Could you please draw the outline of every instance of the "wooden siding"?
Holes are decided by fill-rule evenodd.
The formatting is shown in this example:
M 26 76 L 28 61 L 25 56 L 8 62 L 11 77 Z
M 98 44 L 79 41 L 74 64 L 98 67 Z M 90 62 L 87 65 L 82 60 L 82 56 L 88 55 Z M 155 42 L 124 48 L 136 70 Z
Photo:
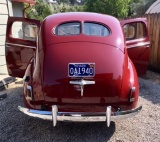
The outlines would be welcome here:
M 6 0 L 0 0 L 0 4 L 6 4 Z
M 8 13 L 7 0 L 0 0 L 0 74 L 6 74 L 8 73 L 6 65 L 5 52 L 5 43 L 6 27 L 8 17 Z
M 7 14 L 8 16 L 8 12 L 7 5 L 6 4 L 0 4 L 0 14 Z
M 0 25 L 6 25 L 8 19 L 8 15 L 1 15 L 0 13 Z M 1 4 L 0 3 L 0 5 L 1 5 Z
M 151 52 L 150 67 L 160 72 L 160 13 L 157 13 L 153 14 L 147 14 L 143 16 L 146 17 L 148 21 L 148 28 L 150 36 L 151 46 L 150 45 L 151 49 Z
M 4 45 L 0 45 L 0 56 L 6 55 L 5 54 L 5 50 L 3 49 L 5 49 Z

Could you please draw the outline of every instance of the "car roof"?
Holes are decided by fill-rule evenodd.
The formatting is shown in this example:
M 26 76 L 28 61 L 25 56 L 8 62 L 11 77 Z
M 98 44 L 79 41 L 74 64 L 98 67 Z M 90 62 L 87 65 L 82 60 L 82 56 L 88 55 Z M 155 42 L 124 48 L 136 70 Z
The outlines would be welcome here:
M 94 22 L 99 23 L 105 25 L 111 30 L 111 34 L 109 36 L 105 37 L 94 37 L 96 41 L 100 43 L 109 44 L 121 49 L 123 52 L 124 50 L 124 37 L 121 25 L 120 24 L 119 20 L 112 16 L 103 14 L 87 12 L 70 12 L 66 13 L 62 13 L 54 14 L 49 16 L 44 20 L 42 24 L 42 28 L 41 28 L 43 33 L 42 34 L 45 38 L 47 41 L 45 46 L 47 47 L 48 46 L 52 44 L 57 44 L 55 43 L 74 41 L 72 40 L 80 41 L 84 41 L 93 42 L 93 37 L 89 36 L 79 35 L 77 39 L 77 36 L 68 36 L 60 37 L 53 34 L 53 30 L 59 25 L 66 22 L 78 21 L 81 22 Z M 50 38 L 53 37 L 54 39 L 54 40 Z M 69 38 L 70 37 L 72 38 Z
M 54 21 L 60 23 L 66 21 L 73 21 L 71 20 L 78 21 L 94 21 L 106 24 L 108 24 L 109 21 L 108 20 L 109 18 L 110 22 L 119 22 L 115 17 L 108 15 L 98 13 L 84 12 L 68 12 L 66 13 L 62 13 L 54 14 L 49 16 L 44 20 L 53 20 L 54 18 Z

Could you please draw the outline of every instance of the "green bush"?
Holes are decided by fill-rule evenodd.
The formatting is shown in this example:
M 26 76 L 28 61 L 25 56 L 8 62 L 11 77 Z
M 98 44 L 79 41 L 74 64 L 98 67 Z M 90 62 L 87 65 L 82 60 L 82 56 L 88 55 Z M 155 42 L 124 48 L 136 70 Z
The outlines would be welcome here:
M 94 12 L 106 14 L 111 15 L 117 17 L 124 17 L 128 16 L 128 15 L 130 8 L 130 3 L 134 0 L 87 0 L 85 5 L 84 8 L 85 11 Z
M 27 18 L 28 18 L 40 20 L 42 21 L 44 19 L 48 16 L 52 14 L 66 12 L 72 12 L 83 11 L 83 6 L 74 5 L 70 5 L 66 3 L 54 4 L 48 4 L 42 0 L 38 0 L 38 3 L 30 8 L 26 10 Z M 29 4 L 25 4 L 25 7 L 29 6 L 27 5 Z
M 53 13 L 57 13 L 68 12 L 74 12 L 83 11 L 83 6 L 74 5 L 74 6 L 66 4 L 61 4 L 63 3 L 59 4 L 54 4 L 51 6 L 52 8 Z
M 35 5 L 28 9 L 27 8 L 26 15 L 27 13 L 27 18 L 35 19 L 40 20 L 42 21 L 46 16 L 47 18 L 47 16 L 52 14 L 52 11 L 50 5 L 46 4 L 48 3 L 43 2 L 43 0 L 38 0 L 37 2 L 39 3 Z M 25 7 L 29 6 L 27 5 L 29 4 L 25 4 Z

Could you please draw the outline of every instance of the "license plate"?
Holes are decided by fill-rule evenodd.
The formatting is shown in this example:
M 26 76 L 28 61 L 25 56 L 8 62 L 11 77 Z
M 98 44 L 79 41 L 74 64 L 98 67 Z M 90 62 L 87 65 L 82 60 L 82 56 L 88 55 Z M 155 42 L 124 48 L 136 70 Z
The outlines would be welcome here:
M 95 75 L 95 63 L 69 63 L 69 77 L 94 77 Z

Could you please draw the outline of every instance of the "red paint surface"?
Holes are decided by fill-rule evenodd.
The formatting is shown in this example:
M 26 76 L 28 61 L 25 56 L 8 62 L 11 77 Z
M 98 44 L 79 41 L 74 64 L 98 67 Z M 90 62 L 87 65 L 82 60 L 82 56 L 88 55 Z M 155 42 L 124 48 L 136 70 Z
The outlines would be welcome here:
M 33 88 L 34 100 L 29 100 L 25 99 L 26 106 L 35 109 L 41 109 L 41 107 L 51 111 L 51 106 L 55 104 L 58 105 L 58 111 L 78 111 L 91 112 L 106 111 L 106 106 L 112 105 L 112 111 L 117 111 L 117 109 L 127 110 L 135 108 L 138 102 L 139 90 L 139 86 L 137 74 L 134 66 L 132 62 L 128 57 L 128 54 L 137 58 L 132 51 L 138 48 L 133 48 L 127 52 L 127 48 L 125 48 L 125 42 L 123 32 L 119 21 L 113 17 L 105 15 L 93 13 L 66 13 L 62 14 L 55 14 L 46 18 L 42 25 L 39 33 L 37 49 L 35 53 L 35 59 L 30 62 L 32 66 L 28 67 L 26 74 L 31 74 L 31 80 L 30 84 Z M 82 34 L 74 36 L 56 36 L 53 32 L 57 25 L 71 21 L 78 21 L 82 23 L 86 21 L 99 23 L 105 25 L 110 28 L 111 34 L 105 37 L 89 36 Z M 84 86 L 84 93 L 82 97 L 79 86 L 69 84 L 69 81 L 82 79 L 83 78 L 72 78 L 68 77 L 68 63 L 95 63 L 95 77 L 89 78 L 85 77 L 83 79 L 95 81 L 95 85 L 88 85 Z M 35 45 L 35 43 L 13 39 L 10 35 L 9 29 L 8 27 L 7 34 L 7 42 L 29 45 Z M 136 87 L 136 91 L 131 96 L 135 98 L 135 102 L 129 102 L 129 96 L 131 87 Z M 149 56 L 146 51 L 146 55 L 142 58 L 145 62 Z M 22 50 L 14 47 L 13 51 L 16 50 Z M 10 28 L 12 22 L 8 23 Z M 10 58 L 7 54 L 8 60 Z M 34 60 L 36 65 L 34 67 Z M 13 55 L 14 52 L 10 51 Z M 14 74 L 15 77 L 18 74 Z
M 136 70 L 138 74 L 138 76 L 140 76 L 146 74 L 146 72 L 148 68 L 150 56 L 150 46 L 149 44 L 144 46 L 143 45 L 144 44 L 149 42 L 149 36 L 147 28 L 147 22 L 146 18 L 135 18 L 137 19 L 132 19 L 121 21 L 121 23 L 122 27 L 127 24 L 130 23 L 141 22 L 144 26 L 145 28 L 146 26 L 146 36 L 144 38 L 138 39 L 133 40 L 129 41 L 126 42 L 128 54 L 130 58 L 133 62 L 136 68 Z M 143 44 L 140 46 L 137 44 L 139 44 Z
M 25 22 L 27 23 L 31 23 L 37 25 L 39 28 L 40 24 L 40 21 L 36 20 L 23 18 L 19 17 L 9 17 L 8 19 L 6 35 L 6 52 L 5 50 L 7 66 L 9 75 L 12 76 L 23 78 L 24 75 L 28 64 L 29 64 L 29 61 L 34 57 L 34 53 L 36 48 L 37 46 L 37 45 L 36 41 L 31 41 L 17 38 L 13 38 L 12 35 L 12 26 L 15 21 Z M 35 49 L 32 48 L 26 48 L 23 46 L 30 46 L 35 47 L 35 48 Z M 14 45 L 9 45 L 11 44 L 16 44 Z M 19 45 L 21 46 L 18 46 Z

